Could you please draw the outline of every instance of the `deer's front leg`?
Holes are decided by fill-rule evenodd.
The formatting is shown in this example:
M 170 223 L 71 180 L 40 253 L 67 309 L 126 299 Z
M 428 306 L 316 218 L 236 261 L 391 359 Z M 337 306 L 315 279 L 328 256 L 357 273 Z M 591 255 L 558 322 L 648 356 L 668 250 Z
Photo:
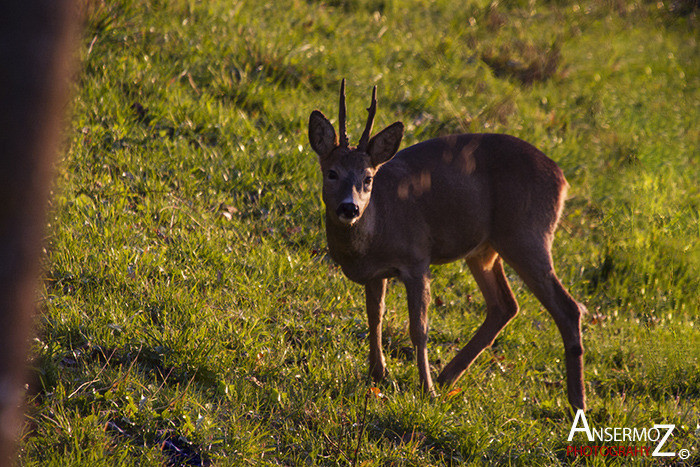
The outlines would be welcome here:
M 415 350 L 421 385 L 424 392 L 431 394 L 433 393 L 433 385 L 429 367 L 427 350 L 428 330 L 428 323 L 427 312 L 430 301 L 430 281 L 427 269 L 422 274 L 402 278 L 406 288 L 409 314 L 409 322 L 410 336 Z
M 366 306 L 369 330 L 369 368 L 370 374 L 375 382 L 380 382 L 386 377 L 387 373 L 384 355 L 382 349 L 382 322 L 385 306 L 386 279 L 378 279 L 365 284 L 366 296 Z

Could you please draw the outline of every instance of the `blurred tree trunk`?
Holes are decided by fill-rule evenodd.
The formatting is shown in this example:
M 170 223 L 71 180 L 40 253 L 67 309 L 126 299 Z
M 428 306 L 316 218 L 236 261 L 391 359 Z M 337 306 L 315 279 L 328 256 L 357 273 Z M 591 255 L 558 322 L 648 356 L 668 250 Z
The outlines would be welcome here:
M 11 465 L 15 457 L 15 444 L 22 425 L 22 407 L 33 316 L 37 301 L 37 289 L 40 266 L 40 256 L 53 163 L 60 143 L 60 129 L 67 103 L 75 27 L 77 23 L 77 10 L 73 0 L 10 0 L 0 3 L 0 465 Z

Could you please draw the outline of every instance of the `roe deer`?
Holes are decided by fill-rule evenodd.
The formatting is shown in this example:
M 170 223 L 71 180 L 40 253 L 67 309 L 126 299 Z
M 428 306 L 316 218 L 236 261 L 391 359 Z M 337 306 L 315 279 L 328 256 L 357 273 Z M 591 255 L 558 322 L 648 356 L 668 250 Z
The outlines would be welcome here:
M 381 329 L 387 278 L 398 277 L 405 285 L 408 305 L 410 337 L 415 348 L 421 386 L 428 394 L 433 392 L 427 352 L 427 311 L 430 300 L 429 265 L 465 259 L 484 297 L 486 305 L 486 318 L 474 336 L 443 369 L 436 380 L 442 385 L 452 385 L 517 313 L 518 305 L 505 277 L 502 260 L 510 265 L 553 317 L 563 339 L 566 359 L 568 400 L 574 408 L 585 409 L 580 315 L 586 310 L 564 288 L 555 274 L 550 251 L 555 229 L 561 213 L 568 185 L 560 168 L 535 147 L 515 137 L 499 134 L 465 134 L 440 137 L 416 144 L 397 153 L 403 134 L 403 123 L 396 122 L 370 138 L 376 107 L 376 85 L 373 90 L 367 123 L 357 147 L 349 147 L 345 118 L 345 83 L 343 79 L 340 92 L 339 139 L 330 121 L 317 109 L 310 114 L 309 137 L 311 146 L 318 155 L 323 178 L 322 196 L 325 206 L 326 229 L 329 252 L 348 278 L 365 286 L 369 334 L 369 368 L 374 381 L 382 380 L 387 374 L 381 343 Z

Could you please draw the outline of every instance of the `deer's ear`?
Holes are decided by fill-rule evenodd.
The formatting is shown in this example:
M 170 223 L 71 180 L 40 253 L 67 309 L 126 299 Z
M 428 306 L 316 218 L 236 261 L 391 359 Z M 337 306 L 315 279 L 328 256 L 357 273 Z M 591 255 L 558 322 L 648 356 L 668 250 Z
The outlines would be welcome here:
M 370 156 L 373 166 L 377 167 L 391 159 L 397 151 L 400 145 L 403 135 L 404 127 L 402 122 L 396 122 L 374 136 L 369 142 L 367 151 Z
M 318 110 L 314 110 L 311 114 L 309 120 L 308 134 L 311 147 L 321 158 L 326 157 L 338 144 L 338 138 L 332 125 L 328 119 Z

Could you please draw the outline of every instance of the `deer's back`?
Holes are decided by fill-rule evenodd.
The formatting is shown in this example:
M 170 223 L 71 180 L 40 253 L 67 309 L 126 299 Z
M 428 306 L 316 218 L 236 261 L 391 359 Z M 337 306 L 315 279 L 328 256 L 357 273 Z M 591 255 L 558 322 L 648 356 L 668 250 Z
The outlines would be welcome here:
M 411 241 L 423 241 L 431 244 L 431 262 L 436 263 L 450 261 L 462 256 L 486 241 L 498 242 L 502 238 L 534 231 L 540 234 L 551 234 L 555 228 L 562 206 L 567 183 L 559 167 L 535 147 L 524 141 L 511 136 L 498 134 L 465 134 L 442 137 L 422 142 L 404 149 L 380 169 L 375 182 L 375 192 L 380 185 L 383 192 L 378 198 L 393 199 L 392 203 L 402 205 L 401 210 L 393 206 L 384 213 L 396 223 L 425 224 L 425 239 L 413 237 Z

